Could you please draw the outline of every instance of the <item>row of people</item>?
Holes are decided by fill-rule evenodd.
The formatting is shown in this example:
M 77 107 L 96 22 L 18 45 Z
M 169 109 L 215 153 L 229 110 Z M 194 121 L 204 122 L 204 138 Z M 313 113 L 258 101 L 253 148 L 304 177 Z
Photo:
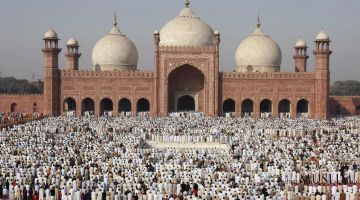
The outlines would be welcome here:
M 358 143 L 360 136 L 360 117 L 335 118 L 330 120 L 296 119 L 278 119 L 228 118 L 224 117 L 210 118 L 194 113 L 178 113 L 178 115 L 160 118 L 156 117 L 104 117 L 96 118 L 92 116 L 82 117 L 63 116 L 47 118 L 0 130 L 0 194 L 5 199 L 144 199 L 300 199 L 311 198 L 322 199 L 358 199 L 360 178 L 360 147 Z M 229 144 L 228 150 L 199 148 L 183 149 L 170 148 L 166 149 L 158 149 L 148 148 L 144 143 L 148 138 L 166 142 L 176 139 L 192 142 L 214 137 Z

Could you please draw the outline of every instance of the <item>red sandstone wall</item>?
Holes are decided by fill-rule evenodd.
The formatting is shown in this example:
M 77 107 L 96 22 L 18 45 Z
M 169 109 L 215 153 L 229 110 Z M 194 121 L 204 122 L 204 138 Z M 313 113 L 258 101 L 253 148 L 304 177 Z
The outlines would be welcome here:
M 221 74 L 222 83 L 220 83 L 220 103 L 219 107 L 221 108 L 224 101 L 229 98 L 234 99 L 236 106 L 235 110 L 238 117 L 241 113 L 241 105 L 244 100 L 249 99 L 254 102 L 254 113 L 255 117 L 260 117 L 260 102 L 265 99 L 268 99 L 272 101 L 272 116 L 279 116 L 278 111 L 278 105 L 281 100 L 286 99 L 290 101 L 291 116 L 296 118 L 296 107 L 299 100 L 304 99 L 309 102 L 309 117 L 314 117 L 316 112 L 314 100 L 315 92 L 315 76 L 313 72 L 301 73 L 249 73 L 225 72 Z
M 137 101 L 142 98 L 147 99 L 150 103 L 150 112 L 152 115 L 156 115 L 156 102 L 155 81 L 153 72 L 138 72 L 140 71 L 133 72 L 125 71 L 127 72 L 111 71 L 77 71 L 61 70 L 60 86 L 60 100 L 61 114 L 64 110 L 64 101 L 69 97 L 74 99 L 76 103 L 76 111 L 77 115 L 81 115 L 81 102 L 88 97 L 94 100 L 95 104 L 95 114 L 98 116 L 100 112 L 100 103 L 102 99 L 107 98 L 111 99 L 113 103 L 113 112 L 116 116 L 118 109 L 118 103 L 123 98 L 128 98 L 131 102 L 131 109 L 134 116 L 136 112 Z
M 360 104 L 360 96 L 330 96 L 329 100 L 330 114 L 337 115 L 335 114 L 348 115 L 360 115 L 360 108 L 359 110 Z
M 43 95 L 10 95 L 2 94 L 4 95 L 0 95 L 0 112 L 10 112 L 11 110 L 12 105 L 16 105 L 17 106 L 13 106 L 13 111 L 17 112 L 26 113 L 30 113 L 37 112 L 42 113 L 43 111 Z
M 254 99 L 254 109 L 256 110 L 262 98 L 269 98 L 273 100 L 273 107 L 275 108 L 277 103 L 283 98 L 289 99 L 292 107 L 296 106 L 295 101 L 300 97 L 304 97 L 309 99 L 310 103 L 310 112 L 313 110 L 311 104 L 313 100 L 311 93 L 303 92 L 298 88 L 304 88 L 306 84 L 310 84 L 311 89 L 311 81 L 297 80 L 295 82 L 290 83 L 284 83 L 284 80 L 280 81 L 272 80 L 264 80 L 260 81 L 258 80 L 248 81 L 225 79 L 223 84 L 223 96 L 219 97 L 224 101 L 228 98 L 234 99 L 236 103 L 236 110 L 239 115 L 242 100 L 246 98 Z M 16 109 L 17 112 L 31 113 L 35 110 L 41 113 L 43 112 L 43 95 L 0 95 L 0 112 L 11 112 L 11 104 L 15 103 L 17 104 Z M 360 110 L 355 109 L 360 106 L 360 96 L 330 96 L 329 108 L 331 114 L 355 115 L 354 114 L 360 115 Z M 128 92 L 119 93 L 116 100 L 123 96 L 127 96 L 132 101 L 133 107 L 135 104 L 135 100 L 132 100 L 132 97 L 141 96 L 145 96 L 149 95 L 151 101 L 151 92 L 146 92 L 142 94 L 139 91 L 139 83 L 134 83 Z M 101 93 L 97 94 L 93 92 L 92 94 L 98 98 L 95 98 L 95 102 L 99 104 Z M 64 91 L 62 99 L 66 96 L 76 95 L 74 90 L 72 94 L 69 93 Z M 268 91 L 275 91 L 275 94 L 266 93 L 266 87 Z M 82 91 L 81 94 L 87 93 L 89 91 Z M 301 87 L 298 87 L 297 84 L 301 84 Z M 286 84 L 286 88 L 282 85 Z M 36 107 L 34 107 L 34 103 L 36 103 Z M 114 101 L 114 107 L 116 104 Z

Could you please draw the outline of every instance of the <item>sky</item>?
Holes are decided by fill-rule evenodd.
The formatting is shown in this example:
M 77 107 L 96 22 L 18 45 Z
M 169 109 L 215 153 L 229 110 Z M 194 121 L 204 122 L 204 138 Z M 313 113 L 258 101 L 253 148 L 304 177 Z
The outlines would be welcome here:
M 114 13 L 117 12 L 119 29 L 136 44 L 139 54 L 139 70 L 154 70 L 154 59 L 153 32 L 159 29 L 178 14 L 184 6 L 184 0 L 1 0 L 0 5 L 0 70 L 1 76 L 11 76 L 32 80 L 33 76 L 37 79 L 41 79 L 43 75 L 43 55 L 41 51 L 44 45 L 42 39 L 45 32 L 52 27 L 56 30 L 60 39 L 59 46 L 63 49 L 59 57 L 60 68 L 66 68 L 65 52 L 67 40 L 74 36 L 79 42 L 82 55 L 80 59 L 80 69 L 91 70 L 92 66 L 91 54 L 94 46 L 98 40 L 109 32 L 112 26 Z M 309 46 L 308 53 L 310 57 L 308 64 L 308 71 L 314 71 L 314 56 L 312 52 L 314 48 L 314 40 L 317 34 L 322 30 L 328 33 L 332 41 L 331 48 L 333 52 L 330 59 L 331 81 L 344 80 L 360 80 L 360 21 L 360 0 L 213 0 L 190 0 L 192 10 L 215 30 L 221 33 L 220 71 L 231 71 L 235 70 L 234 57 L 237 46 L 248 36 L 252 33 L 256 26 L 258 13 L 260 16 L 263 30 L 279 44 L 283 55 L 281 69 L 283 71 L 294 71 L 294 45 L 298 39 L 303 38 Z

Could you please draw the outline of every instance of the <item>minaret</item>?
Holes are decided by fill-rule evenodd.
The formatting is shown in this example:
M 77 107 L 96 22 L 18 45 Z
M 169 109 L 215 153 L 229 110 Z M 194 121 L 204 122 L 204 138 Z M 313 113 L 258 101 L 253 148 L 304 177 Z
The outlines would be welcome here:
M 308 48 L 304 40 L 302 39 L 301 39 L 296 43 L 295 48 L 295 53 L 294 57 L 295 63 L 295 71 L 298 72 L 306 72 L 307 70 L 307 61 L 309 57 L 307 54 L 307 48 Z
M 154 84 L 155 84 L 155 88 L 156 92 L 155 93 L 157 98 L 155 108 L 156 106 L 156 111 L 157 115 L 165 116 L 165 114 L 163 113 L 159 113 L 160 109 L 159 111 L 160 106 L 159 104 L 160 100 L 159 85 L 160 85 L 159 81 L 160 73 L 160 45 L 159 47 L 160 41 L 160 32 L 156 30 L 155 30 L 153 34 L 154 50 L 154 54 L 155 76 L 156 80 Z M 132 114 L 135 115 L 136 115 L 136 113 Z
M 78 41 L 74 38 L 72 38 L 68 41 L 67 46 L 67 52 L 65 56 L 66 56 L 67 60 L 67 70 L 78 70 L 79 68 L 79 59 L 81 55 L 79 52 L 79 46 Z
M 44 54 L 44 114 L 51 116 L 57 116 L 60 114 L 60 110 L 59 87 L 59 78 L 60 72 L 58 68 L 58 56 L 61 50 L 58 46 L 58 40 L 57 33 L 52 29 L 45 33 L 44 40 L 45 44 L 45 48 L 42 50 Z
M 323 70 L 328 71 L 329 69 L 329 58 L 332 52 L 330 49 L 330 42 L 331 42 L 328 35 L 323 31 L 321 31 L 317 36 L 315 41 L 316 47 L 314 54 L 316 58 L 316 70 Z
M 330 40 L 328 35 L 322 30 L 317 36 L 315 41 L 316 47 L 313 53 L 314 53 L 316 61 L 315 78 L 315 118 L 326 119 L 329 117 L 329 93 L 330 77 L 330 73 L 329 66 L 330 56 L 332 52 L 330 49 Z
M 223 108 L 222 104 L 222 100 L 219 94 L 220 93 L 219 88 L 219 82 L 220 77 L 219 74 L 220 56 L 220 48 L 221 36 L 219 31 L 215 29 L 214 34 L 213 44 L 215 52 L 214 61 L 214 69 L 215 81 L 215 97 L 218 97 L 216 98 L 215 99 L 215 114 L 222 114 L 223 110 L 221 109 Z

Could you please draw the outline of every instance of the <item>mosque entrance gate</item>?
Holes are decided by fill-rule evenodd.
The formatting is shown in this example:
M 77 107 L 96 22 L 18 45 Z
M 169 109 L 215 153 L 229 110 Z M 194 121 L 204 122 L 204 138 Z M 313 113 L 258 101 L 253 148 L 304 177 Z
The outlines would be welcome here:
M 191 65 L 187 64 L 178 67 L 171 72 L 168 79 L 169 84 L 168 89 L 168 108 L 170 112 L 186 111 L 190 111 L 205 112 L 204 108 L 206 95 L 204 85 L 205 85 L 204 80 L 205 78 L 203 72 Z
M 177 110 L 175 102 L 176 97 L 176 93 L 182 92 L 188 95 L 195 92 L 198 95 L 194 98 L 195 102 L 195 110 L 202 112 L 207 116 L 217 116 L 219 113 L 218 106 L 219 108 L 219 53 L 220 35 L 218 32 L 214 32 L 212 41 L 210 41 L 206 46 L 193 46 L 181 45 L 177 46 L 167 45 L 160 45 L 160 32 L 154 32 L 155 56 L 156 71 L 155 73 L 157 78 L 156 83 L 156 98 L 157 98 L 154 110 L 158 116 L 167 116 L 169 112 L 173 112 Z

